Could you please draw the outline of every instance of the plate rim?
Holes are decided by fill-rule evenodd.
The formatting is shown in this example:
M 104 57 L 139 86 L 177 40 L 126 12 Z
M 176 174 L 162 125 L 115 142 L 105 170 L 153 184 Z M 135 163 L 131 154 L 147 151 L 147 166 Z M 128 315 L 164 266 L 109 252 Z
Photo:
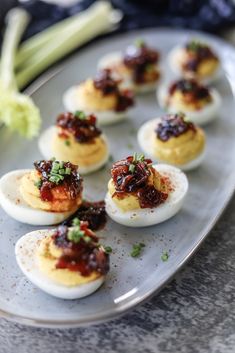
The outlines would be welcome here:
M 99 317 L 90 315 L 83 319 L 63 320 L 49 320 L 37 319 L 26 316 L 19 315 L 0 309 L 0 317 L 12 322 L 15 323 L 33 327 L 50 328 L 54 329 L 63 328 L 69 328 L 84 327 L 98 324 L 112 320 L 121 316 L 134 309 L 139 305 L 144 303 L 162 290 L 187 263 L 200 247 L 222 215 L 234 194 L 235 185 L 228 194 L 219 212 L 203 230 L 198 241 L 191 249 L 174 270 L 170 277 L 163 279 L 158 288 L 149 290 L 140 298 L 135 298 L 126 303 L 122 303 L 121 307 L 116 306 L 112 313 L 108 310 L 107 310 L 98 316 Z M 25 89 L 24 93 L 30 96 L 41 88 L 51 79 L 64 70 L 68 62 L 78 54 L 79 50 L 77 50 L 67 57 L 64 58 L 62 62 L 54 66 L 42 74 Z M 154 31 L 159 32 L 173 32 L 181 35 L 185 34 L 185 29 L 180 28 L 160 27 L 150 27 L 148 28 L 137 29 L 120 33 L 111 33 L 114 38 L 123 37 L 127 34 L 134 34 L 139 35 L 140 31 L 143 34 Z M 212 34 L 200 31 L 187 29 L 187 33 L 190 35 L 198 35 L 210 39 L 210 38 L 218 43 L 220 42 L 235 54 L 235 48 L 225 40 Z M 91 45 L 96 45 L 100 42 L 105 42 L 110 40 L 111 36 L 98 38 L 96 42 L 93 41 L 82 47 L 81 50 L 86 50 Z

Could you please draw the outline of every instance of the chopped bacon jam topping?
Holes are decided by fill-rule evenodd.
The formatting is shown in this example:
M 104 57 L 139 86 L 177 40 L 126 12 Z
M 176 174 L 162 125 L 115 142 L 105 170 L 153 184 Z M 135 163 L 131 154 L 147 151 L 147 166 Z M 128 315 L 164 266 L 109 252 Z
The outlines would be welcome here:
M 105 206 L 105 202 L 103 201 L 95 202 L 83 201 L 82 205 L 79 207 L 78 211 L 63 223 L 64 225 L 71 226 L 74 218 L 75 217 L 83 221 L 87 221 L 89 225 L 89 228 L 93 230 L 99 230 L 105 226 L 107 218 L 106 215 Z
M 182 79 L 175 82 L 170 86 L 169 90 L 169 94 L 172 95 L 177 91 L 179 91 L 187 98 L 187 102 L 190 103 L 196 103 L 200 100 L 206 100 L 207 102 L 211 102 L 212 98 L 210 92 L 208 88 L 202 85 L 195 80 L 193 79 Z
M 167 198 L 168 194 L 160 191 L 155 188 L 154 185 L 150 185 L 148 181 L 151 174 L 155 174 L 155 170 L 152 166 L 152 161 L 149 159 L 147 159 L 142 155 L 138 157 L 135 153 L 134 156 L 130 156 L 125 159 L 119 161 L 114 164 L 111 170 L 111 174 L 112 178 L 115 188 L 115 193 L 111 196 L 116 196 L 120 198 L 124 198 L 126 194 L 132 194 L 138 197 L 140 208 L 152 208 L 157 206 L 164 202 Z
M 168 141 L 171 137 L 177 137 L 185 133 L 190 130 L 191 130 L 196 133 L 196 129 L 194 124 L 185 120 L 183 114 L 171 114 L 162 118 L 155 131 L 157 135 L 157 139 L 158 138 L 164 142 Z
M 124 64 L 133 71 L 133 76 L 134 82 L 138 84 L 142 84 L 146 82 L 145 74 L 151 70 L 151 74 L 152 80 L 157 80 L 159 76 L 158 72 L 154 67 L 157 63 L 159 59 L 159 53 L 155 50 L 147 46 L 144 42 L 140 41 L 134 46 L 128 47 L 123 60 Z M 152 73 L 156 73 L 153 78 Z
M 79 143 L 86 143 L 93 142 L 96 137 L 100 136 L 101 130 L 96 127 L 96 117 L 92 114 L 87 116 L 81 111 L 76 111 L 74 114 L 70 112 L 64 113 L 58 116 L 56 125 L 61 129 L 59 136 L 66 139 L 68 136 L 67 132 L 71 133 Z
M 111 75 L 111 70 L 107 69 L 105 69 L 99 72 L 94 80 L 94 84 L 95 88 L 101 90 L 103 94 L 104 95 L 115 94 L 117 98 L 117 104 L 115 108 L 116 111 L 119 112 L 124 111 L 128 108 L 134 105 L 133 93 L 129 90 L 125 89 L 121 90 L 119 89 L 119 85 L 120 81 L 114 79 Z
M 185 45 L 185 48 L 188 54 L 189 54 L 189 58 L 185 64 L 183 65 L 183 69 L 186 71 L 190 71 L 197 72 L 199 65 L 205 60 L 214 60 L 218 61 L 217 57 L 213 52 L 210 47 L 202 43 L 194 41 L 191 41 Z
M 58 227 L 55 233 L 52 237 L 54 244 L 62 250 L 62 254 L 59 258 L 56 264 L 56 269 L 67 269 L 71 271 L 78 272 L 83 276 L 88 276 L 95 271 L 104 276 L 109 270 L 109 255 L 105 252 L 105 248 L 100 245 L 96 236 L 88 227 L 88 223 L 86 222 L 80 221 L 76 218 L 73 223 L 73 227 L 69 228 L 64 225 Z
M 40 191 L 40 196 L 43 201 L 53 201 L 52 189 L 56 187 L 60 187 L 60 192 L 66 193 L 68 199 L 75 199 L 79 196 L 82 191 L 82 181 L 83 181 L 78 172 L 77 166 L 69 162 L 62 162 L 54 160 L 49 160 L 47 161 L 43 160 L 41 161 L 37 161 L 34 163 L 35 169 L 39 172 L 40 176 L 39 181 L 35 183 L 35 187 L 36 185 Z

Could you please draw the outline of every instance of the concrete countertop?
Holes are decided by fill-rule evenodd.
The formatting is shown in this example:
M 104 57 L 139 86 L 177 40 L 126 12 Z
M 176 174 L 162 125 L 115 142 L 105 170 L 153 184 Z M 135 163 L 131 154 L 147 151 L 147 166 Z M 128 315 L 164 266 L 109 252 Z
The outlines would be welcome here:
M 119 319 L 107 323 L 85 328 L 59 330 L 31 328 L 12 323 L 5 320 L 0 320 L 0 353 L 76 353 L 96 353 L 100 352 L 117 353 L 155 353 L 159 352 L 176 353 L 231 353 L 235 351 L 235 306 L 234 302 L 235 282 L 235 197 L 230 204 L 221 218 L 198 252 L 188 264 L 162 292 L 143 305 Z

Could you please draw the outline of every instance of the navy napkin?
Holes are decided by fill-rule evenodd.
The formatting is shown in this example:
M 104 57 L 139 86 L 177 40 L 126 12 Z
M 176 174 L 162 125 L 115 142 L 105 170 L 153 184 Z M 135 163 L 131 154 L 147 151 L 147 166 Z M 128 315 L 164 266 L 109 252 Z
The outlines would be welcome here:
M 233 0 L 143 0 L 111 0 L 112 3 L 115 8 L 122 10 L 124 17 L 117 31 L 122 31 L 141 28 L 160 26 L 166 26 L 182 28 L 189 28 L 211 32 L 216 32 L 235 24 L 235 6 Z M 48 4 L 37 0 L 32 0 L 21 5 L 28 10 L 32 16 L 32 20 L 25 37 L 28 37 L 42 30 L 58 21 L 81 11 L 89 7 L 95 0 L 83 0 L 74 5 L 69 8 L 65 8 L 55 5 Z

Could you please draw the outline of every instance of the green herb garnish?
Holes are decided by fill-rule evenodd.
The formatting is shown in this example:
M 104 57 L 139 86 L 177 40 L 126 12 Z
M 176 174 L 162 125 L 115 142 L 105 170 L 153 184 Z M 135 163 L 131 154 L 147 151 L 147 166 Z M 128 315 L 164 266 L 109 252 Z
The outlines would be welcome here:
M 67 167 L 65 169 L 65 173 L 66 175 L 70 175 L 71 173 L 71 168 Z
M 135 46 L 138 47 L 143 47 L 145 44 L 144 40 L 139 38 L 140 39 L 136 39 L 135 42 Z
M 197 41 L 194 40 L 192 41 L 187 44 L 187 48 L 188 50 L 196 52 L 197 51 L 201 48 L 205 46 L 205 45 Z
M 86 243 L 89 243 L 91 240 L 92 239 L 88 236 L 84 236 L 83 239 Z
M 85 233 L 85 232 L 80 229 L 80 226 L 77 226 L 73 228 L 68 231 L 67 238 L 71 241 L 75 243 L 79 243 L 82 238 L 84 237 Z
M 167 251 L 164 251 L 161 256 L 161 260 L 164 262 L 165 262 L 169 259 L 169 255 Z
M 74 115 L 78 118 L 82 120 L 85 120 L 86 118 L 86 114 L 82 111 L 76 111 Z
M 49 181 L 54 183 L 57 184 L 62 181 L 64 180 L 65 175 L 70 175 L 71 173 L 71 168 L 66 167 L 64 166 L 64 162 L 57 161 L 53 159 L 52 168 L 49 177 Z
M 34 185 L 39 189 L 40 189 L 42 185 L 42 181 L 40 178 L 39 180 L 34 182 Z
M 70 146 L 70 141 L 69 140 L 65 140 L 65 142 L 64 142 L 66 146 Z
M 139 154 L 135 153 L 133 154 L 133 158 L 132 162 L 134 163 L 143 162 L 145 158 L 144 154 L 137 155 Z
M 133 154 L 132 162 L 129 166 L 129 172 L 134 173 L 135 169 L 135 165 L 139 162 L 143 162 L 145 160 L 145 156 L 142 154 L 139 155 L 136 153 Z
M 75 226 L 80 226 L 80 221 L 76 216 L 72 221 L 72 225 Z
M 139 244 L 134 244 L 132 248 L 132 250 L 130 254 L 133 257 L 137 257 L 141 254 L 142 250 L 145 246 L 145 244 L 143 243 L 137 243 Z
M 111 154 L 109 157 L 109 162 L 113 162 L 114 160 L 113 156 Z
M 104 246 L 105 253 L 107 254 L 111 254 L 113 250 L 112 249 L 110 246 Z
M 130 164 L 129 167 L 129 171 L 132 173 L 134 173 L 135 169 L 135 165 L 134 164 Z

